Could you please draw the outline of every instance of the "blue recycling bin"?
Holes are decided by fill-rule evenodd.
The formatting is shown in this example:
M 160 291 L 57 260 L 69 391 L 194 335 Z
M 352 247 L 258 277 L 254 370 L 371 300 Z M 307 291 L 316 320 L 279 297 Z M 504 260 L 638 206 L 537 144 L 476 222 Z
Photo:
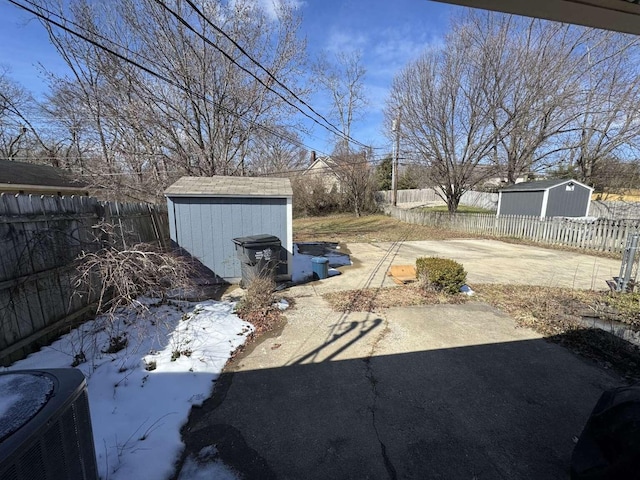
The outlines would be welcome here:
M 313 280 L 319 280 L 328 278 L 328 274 L 329 260 L 323 257 L 313 257 L 311 260 L 312 264 Z

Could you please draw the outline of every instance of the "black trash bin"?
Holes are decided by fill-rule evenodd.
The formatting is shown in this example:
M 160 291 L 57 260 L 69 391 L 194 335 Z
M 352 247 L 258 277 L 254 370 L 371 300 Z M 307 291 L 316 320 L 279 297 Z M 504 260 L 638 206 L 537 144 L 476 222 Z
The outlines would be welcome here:
M 241 263 L 241 286 L 246 287 L 250 284 L 252 279 L 256 277 L 266 277 L 275 278 L 277 266 L 280 262 L 281 250 L 281 242 L 279 238 L 275 236 L 266 234 L 234 238 L 233 241 L 235 245 L 237 255 Z

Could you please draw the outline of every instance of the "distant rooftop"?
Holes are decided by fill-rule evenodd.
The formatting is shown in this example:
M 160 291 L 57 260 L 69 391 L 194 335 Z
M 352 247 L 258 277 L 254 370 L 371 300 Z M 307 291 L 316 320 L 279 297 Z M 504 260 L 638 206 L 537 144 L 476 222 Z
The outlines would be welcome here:
M 291 184 L 289 178 L 244 177 L 215 176 L 213 177 L 183 177 L 165 190 L 165 196 L 171 197 L 176 196 L 217 196 L 240 197 L 289 197 L 293 195 Z
M 86 183 L 75 180 L 72 174 L 66 170 L 46 165 L 42 165 L 6 160 L 0 160 L 0 192 L 9 193 L 21 193 L 53 195 L 88 195 Z

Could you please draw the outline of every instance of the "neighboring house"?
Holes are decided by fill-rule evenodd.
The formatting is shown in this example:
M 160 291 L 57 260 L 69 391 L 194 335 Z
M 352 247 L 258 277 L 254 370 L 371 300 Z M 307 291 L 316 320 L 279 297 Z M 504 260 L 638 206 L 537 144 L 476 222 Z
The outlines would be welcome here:
M 326 190 L 329 191 L 333 190 L 340 191 L 340 178 L 337 172 L 339 167 L 338 163 L 329 156 L 319 157 L 316 158 L 315 152 L 311 152 L 311 163 L 302 174 L 305 177 L 311 179 L 321 179 Z
M 348 182 L 352 181 L 355 173 L 364 169 L 368 168 L 369 165 L 362 153 L 356 153 L 348 155 L 332 157 L 330 156 L 316 157 L 315 152 L 311 152 L 311 163 L 302 174 L 305 177 L 311 179 L 321 179 L 327 191 L 334 190 L 338 192 L 343 191 L 344 187 L 343 182 Z
M 493 189 L 499 187 L 503 187 L 508 183 L 508 179 L 500 167 L 498 167 L 491 165 L 477 165 L 474 169 L 471 182 L 474 186 Z M 524 173 L 516 178 L 515 182 L 516 184 L 526 182 L 532 180 L 532 174 Z
M 7 160 L 0 160 L 0 193 L 19 194 L 53 195 L 62 196 L 78 195 L 85 196 L 89 194 L 86 184 L 76 181 L 68 171 L 50 166 L 33 164 Z
M 237 283 L 242 279 L 241 263 L 237 256 L 234 238 L 265 234 L 278 237 L 282 248 L 278 255 L 281 263 L 277 273 L 278 279 L 290 280 L 292 273 L 293 242 L 292 238 L 292 187 L 288 178 L 214 176 L 210 177 L 183 177 L 164 191 L 168 205 L 170 235 L 173 245 L 199 260 L 218 281 Z
M 563 216 L 568 217 L 584 217 L 588 215 L 592 192 L 592 188 L 575 180 L 561 179 L 555 179 L 521 183 L 509 186 L 499 191 L 497 215 L 519 215 L 545 217 Z

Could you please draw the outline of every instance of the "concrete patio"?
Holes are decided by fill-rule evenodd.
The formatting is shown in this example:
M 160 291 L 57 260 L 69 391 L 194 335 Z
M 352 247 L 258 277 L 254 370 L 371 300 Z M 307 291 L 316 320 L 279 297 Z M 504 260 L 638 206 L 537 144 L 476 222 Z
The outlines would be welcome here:
M 390 264 L 415 262 L 415 256 L 436 255 L 460 260 L 469 273 L 469 281 L 554 285 L 578 288 L 605 287 L 604 280 L 617 273 L 619 261 L 484 240 L 461 240 L 444 242 L 408 242 L 404 244 L 348 244 L 355 265 L 342 268 L 344 275 L 291 288 L 289 294 L 295 298 L 296 307 L 287 313 L 287 324 L 234 359 L 218 382 L 213 395 L 200 409 L 194 409 L 184 436 L 189 451 L 195 452 L 207 445 L 215 444 L 223 461 L 249 479 L 350 478 L 567 478 L 573 444 L 602 390 L 621 384 L 620 379 L 527 329 L 517 328 L 511 318 L 482 303 L 387 309 L 378 313 L 340 313 L 332 311 L 320 295 L 328 291 L 394 285 L 385 273 Z

